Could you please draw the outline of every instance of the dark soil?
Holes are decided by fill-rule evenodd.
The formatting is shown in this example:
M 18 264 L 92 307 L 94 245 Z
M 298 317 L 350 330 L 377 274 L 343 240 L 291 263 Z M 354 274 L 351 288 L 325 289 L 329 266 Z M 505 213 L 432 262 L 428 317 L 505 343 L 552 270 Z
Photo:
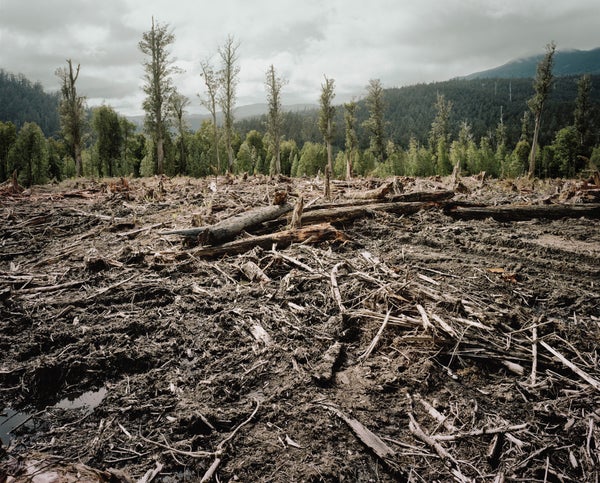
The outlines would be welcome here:
M 0 451 L 0 481 L 31 481 L 32 473 L 61 475 L 57 481 L 199 481 L 214 464 L 216 481 L 598 481 L 600 460 L 600 372 L 597 347 L 600 340 L 600 220 L 583 218 L 510 222 L 454 220 L 436 205 L 408 217 L 376 212 L 350 223 L 334 224 L 348 239 L 253 250 L 240 255 L 202 260 L 182 238 L 161 231 L 210 224 L 255 207 L 269 204 L 276 191 L 303 194 L 305 206 L 322 201 L 322 180 L 293 180 L 252 177 L 217 180 L 169 179 L 82 181 L 0 196 L 0 402 L 4 446 Z M 494 205 L 586 201 L 576 182 L 492 182 L 464 178 L 454 200 Z M 395 184 L 406 192 L 447 189 L 448 179 L 404 179 Z M 349 192 L 378 186 L 379 180 L 359 180 L 334 186 L 337 202 Z M 247 276 L 247 262 L 263 271 L 264 277 Z M 80 405 L 64 402 L 84 395 Z

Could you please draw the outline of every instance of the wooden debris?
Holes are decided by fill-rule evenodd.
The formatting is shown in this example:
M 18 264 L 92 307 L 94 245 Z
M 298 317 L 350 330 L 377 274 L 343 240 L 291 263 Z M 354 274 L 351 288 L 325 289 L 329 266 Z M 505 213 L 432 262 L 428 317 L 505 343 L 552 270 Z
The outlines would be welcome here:
M 581 369 L 570 361 L 559 352 L 544 341 L 541 340 L 537 342 L 548 351 L 558 360 L 570 369 L 582 379 L 589 384 L 598 391 L 600 391 L 600 381 L 594 378 Z
M 339 363 L 342 356 L 343 347 L 340 342 L 335 342 L 323 355 L 320 361 L 313 369 L 313 377 L 316 382 L 322 385 L 329 385 L 332 381 L 334 377 L 335 371 Z
M 409 413 L 409 428 L 412 434 L 420 440 L 432 448 L 438 455 L 443 460 L 452 466 L 457 468 L 457 462 L 445 448 L 423 430 L 414 417 L 412 413 Z
M 340 313 L 344 313 L 346 310 L 343 304 L 342 299 L 337 280 L 337 273 L 340 267 L 344 265 L 344 262 L 340 262 L 334 266 L 331 272 L 330 279 L 333 297 L 335 299 L 340 311 Z
M 250 328 L 250 332 L 257 342 L 259 342 L 268 347 L 273 344 L 272 338 L 264 328 L 258 323 L 254 323 Z
M 426 400 L 419 395 L 415 393 L 415 398 L 432 417 L 446 428 L 449 432 L 455 432 L 458 430 L 448 421 L 448 417 L 443 415 Z
M 325 222 L 336 223 L 346 222 L 369 216 L 378 211 L 403 215 L 413 214 L 421 210 L 434 207 L 431 203 L 425 202 L 416 202 L 412 203 L 402 202 L 380 202 L 363 205 L 344 206 L 329 208 L 325 208 L 310 210 L 305 210 L 303 216 L 303 223 L 321 223 Z
M 336 414 L 339 417 L 350 427 L 362 443 L 368 447 L 380 458 L 385 461 L 387 461 L 396 454 L 394 450 L 387 445 L 382 439 L 357 420 L 348 416 L 338 409 L 328 405 L 322 405 Z
M 281 205 L 272 205 L 258 208 L 224 220 L 214 225 L 188 229 L 164 231 L 160 235 L 180 235 L 185 237 L 198 239 L 202 244 L 209 245 L 215 245 L 233 240 L 236 237 L 244 231 L 250 231 L 258 225 L 269 220 L 275 219 L 292 210 L 292 206 L 288 204 Z
M 389 202 L 439 202 L 451 199 L 455 196 L 454 191 L 448 190 L 438 190 L 434 191 L 420 191 L 396 194 L 388 197 Z
M 498 221 L 521 221 L 530 220 L 535 218 L 546 219 L 574 218 L 585 217 L 596 219 L 600 218 L 600 204 L 578 204 L 569 205 L 565 204 L 545 205 L 516 205 L 494 206 L 454 206 L 450 203 L 445 209 L 445 213 L 453 218 L 464 219 L 479 219 L 492 218 Z
M 388 324 L 390 318 L 391 310 L 388 310 L 384 319 L 378 331 L 368 347 L 363 354 L 360 355 L 358 359 L 361 362 L 367 359 L 370 355 L 377 345 L 384 331 Z
M 266 283 L 270 281 L 270 279 L 258 265 L 254 261 L 248 260 L 239 268 L 250 281 L 258 281 L 262 283 Z
M 302 225 L 302 218 L 304 203 L 303 197 L 300 195 L 294 207 L 289 227 L 292 229 L 299 229 Z
M 243 253 L 257 246 L 267 249 L 275 245 L 280 248 L 288 246 L 293 243 L 317 243 L 325 241 L 344 240 L 346 239 L 345 235 L 328 223 L 306 226 L 299 229 L 293 229 L 265 235 L 241 239 L 215 246 L 202 247 L 194 249 L 186 253 L 198 257 L 213 257 Z
M 383 184 L 379 187 L 372 190 L 354 192 L 346 193 L 346 197 L 351 199 L 374 200 L 382 200 L 389 194 L 393 187 L 393 182 L 388 182 Z

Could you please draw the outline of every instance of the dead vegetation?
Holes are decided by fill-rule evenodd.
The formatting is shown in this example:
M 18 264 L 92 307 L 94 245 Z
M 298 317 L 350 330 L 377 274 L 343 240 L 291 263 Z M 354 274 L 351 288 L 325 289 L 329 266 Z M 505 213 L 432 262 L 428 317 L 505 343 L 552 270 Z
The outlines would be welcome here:
M 248 178 L 81 181 L 20 191 L 11 183 L 1 188 L 0 283 L 0 406 L 6 411 L 0 481 L 29 481 L 56 473 L 64 481 L 285 481 L 597 481 L 600 461 L 600 372 L 598 368 L 600 255 L 599 189 L 592 181 L 501 182 L 465 177 L 454 185 L 447 179 L 360 180 L 331 183 L 329 203 L 322 179 Z M 65 409 L 59 401 L 100 391 L 102 397 L 90 405 Z M 23 421 L 10 425 L 9 416 Z

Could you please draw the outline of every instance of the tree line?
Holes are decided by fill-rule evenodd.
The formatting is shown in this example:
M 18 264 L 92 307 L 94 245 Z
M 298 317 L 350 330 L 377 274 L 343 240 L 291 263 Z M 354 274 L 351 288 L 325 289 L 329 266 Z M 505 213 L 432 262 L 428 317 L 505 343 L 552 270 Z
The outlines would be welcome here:
M 593 97 L 592 76 L 585 75 L 577 80 L 575 99 L 553 99 L 557 84 L 568 81 L 552 77 L 554 43 L 549 44 L 534 80 L 458 80 L 399 89 L 384 89 L 379 79 L 370 79 L 364 98 L 335 106 L 335 80 L 324 76 L 317 111 L 284 112 L 280 96 L 288 81 L 279 75 L 272 64 L 266 69 L 264 82 L 268 107 L 267 115 L 238 122 L 234 119 L 239 71 L 239 42 L 230 35 L 216 51 L 216 62 L 210 57 L 200 61 L 199 83 L 202 87 L 199 101 L 211 114 L 194 133 L 185 121 L 191 100 L 179 93 L 174 80 L 179 71 L 168 50 L 176 39 L 168 25 L 153 21 L 150 30 L 144 32 L 138 46 L 144 56 L 144 133 L 137 133 L 136 126 L 107 105 L 88 110 L 76 87 L 80 68 L 70 60 L 55 72 L 62 86 L 57 110 L 60 121 L 60 137 L 46 137 L 37 123 L 0 122 L 0 182 L 16 172 L 21 183 L 28 185 L 75 176 L 148 176 L 156 174 L 202 176 L 224 173 L 277 174 L 300 176 L 327 172 L 334 177 L 407 175 L 414 176 L 446 175 L 455 170 L 469 175 L 483 171 L 492 176 L 513 177 L 525 174 L 542 177 L 575 176 L 600 162 L 599 114 L 597 98 Z M 413 102 L 417 90 L 426 91 L 430 102 Z M 464 105 L 479 109 L 479 116 L 467 116 Z M 464 99 L 466 87 L 481 94 Z M 487 111 L 488 122 L 469 122 L 484 118 Z

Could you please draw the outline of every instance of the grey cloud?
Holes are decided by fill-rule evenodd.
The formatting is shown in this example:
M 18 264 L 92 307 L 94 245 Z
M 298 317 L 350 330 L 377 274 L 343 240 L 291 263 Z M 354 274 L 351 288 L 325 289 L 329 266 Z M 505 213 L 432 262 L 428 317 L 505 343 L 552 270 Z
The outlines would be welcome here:
M 24 75 L 53 91 L 59 88 L 54 72 L 68 57 L 81 64 L 80 92 L 94 102 L 102 102 L 140 113 L 141 55 L 137 46 L 143 32 L 149 29 L 151 16 L 172 26 L 176 37 L 172 52 L 178 63 L 186 66 L 187 72 L 176 78 L 174 83 L 193 100 L 202 87 L 199 77 L 199 61 L 209 55 L 214 54 L 229 32 L 241 41 L 240 51 L 241 71 L 238 104 L 264 101 L 264 73 L 271 63 L 289 80 L 283 95 L 287 102 L 318 102 L 323 73 L 336 79 L 336 101 L 342 102 L 353 96 L 362 96 L 369 78 L 380 78 L 386 87 L 442 80 L 496 66 L 518 57 L 542 52 L 546 43 L 555 39 L 559 48 L 598 48 L 596 23 L 600 15 L 600 4 L 595 0 L 502 0 L 421 0 L 414 2 L 391 0 L 302 1 L 282 0 L 229 1 L 206 4 L 195 1 L 165 2 L 161 0 L 79 0 L 0 0 L 0 68 Z

